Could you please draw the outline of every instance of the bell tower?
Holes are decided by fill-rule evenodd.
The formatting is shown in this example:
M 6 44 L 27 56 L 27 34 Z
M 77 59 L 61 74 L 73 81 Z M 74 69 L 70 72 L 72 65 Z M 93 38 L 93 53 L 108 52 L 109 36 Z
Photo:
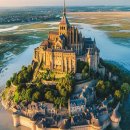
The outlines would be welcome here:
M 59 25 L 59 35 L 64 35 L 67 39 L 68 35 L 68 30 L 70 26 L 70 25 L 67 18 L 66 17 L 66 11 L 65 0 L 64 1 L 63 14 L 62 18 Z

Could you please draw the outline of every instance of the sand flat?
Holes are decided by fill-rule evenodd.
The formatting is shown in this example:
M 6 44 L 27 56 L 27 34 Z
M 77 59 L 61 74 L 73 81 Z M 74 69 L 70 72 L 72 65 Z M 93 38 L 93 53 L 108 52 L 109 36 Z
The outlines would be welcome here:
M 130 16 L 130 12 L 68 12 L 68 14 L 74 14 L 78 16 L 80 15 L 78 14 L 82 15 L 87 14 L 91 15 L 90 14 L 95 15 L 99 14 L 97 15 L 101 14 L 100 15 L 102 14 L 113 15 L 118 15 L 122 16 L 122 14 L 124 18 L 126 16 Z M 125 13 L 125 16 L 124 15 Z

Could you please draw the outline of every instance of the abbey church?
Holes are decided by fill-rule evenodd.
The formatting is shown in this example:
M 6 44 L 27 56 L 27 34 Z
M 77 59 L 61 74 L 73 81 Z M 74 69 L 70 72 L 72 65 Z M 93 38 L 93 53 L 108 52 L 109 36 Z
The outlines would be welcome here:
M 59 29 L 55 32 L 51 31 L 50 33 L 49 31 L 48 39 L 42 42 L 42 43 L 39 47 L 35 49 L 33 61 L 41 64 L 47 69 L 53 70 L 57 72 L 71 72 L 76 73 L 76 67 L 77 59 L 80 57 L 84 57 L 80 59 L 83 59 L 89 63 L 90 68 L 96 71 L 97 71 L 99 62 L 99 51 L 97 47 L 96 46 L 96 42 L 91 40 L 91 38 L 84 38 L 77 28 L 73 26 L 71 26 L 66 16 L 66 12 L 65 1 L 64 4 L 63 15 L 59 25 Z

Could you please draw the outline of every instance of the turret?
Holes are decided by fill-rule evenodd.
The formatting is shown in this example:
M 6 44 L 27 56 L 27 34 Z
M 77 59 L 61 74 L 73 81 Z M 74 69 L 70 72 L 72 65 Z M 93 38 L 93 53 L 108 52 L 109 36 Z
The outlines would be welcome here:
M 93 113 L 91 113 L 91 124 L 99 130 L 102 130 L 102 125 L 99 119 L 94 117 Z
M 118 111 L 120 103 L 118 103 L 118 104 L 115 109 L 114 109 L 110 118 L 113 123 L 119 123 L 121 119 L 121 117 Z

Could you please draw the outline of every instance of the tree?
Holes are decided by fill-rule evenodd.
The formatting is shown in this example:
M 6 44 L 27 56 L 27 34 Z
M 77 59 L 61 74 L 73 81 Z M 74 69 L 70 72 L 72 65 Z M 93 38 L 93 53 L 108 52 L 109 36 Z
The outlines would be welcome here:
M 68 97 L 71 93 L 73 89 L 72 90 L 73 83 L 74 85 L 74 81 L 73 77 L 72 77 L 69 75 L 67 75 L 67 77 L 60 79 L 57 85 L 56 86 L 57 90 L 59 91 L 60 95 L 64 97 Z
M 28 68 L 24 66 L 23 66 L 21 70 L 18 74 L 16 73 L 15 72 L 13 76 L 10 80 L 14 83 L 13 84 L 17 85 L 23 83 L 29 82 L 32 78 L 33 73 L 31 72 L 33 72 L 32 69 L 31 65 L 29 65 Z
M 121 87 L 121 90 L 124 95 L 128 95 L 130 92 L 130 85 L 127 83 L 123 83 Z
M 17 79 L 17 73 L 14 73 L 12 78 L 12 82 L 16 77 Z
M 66 79 L 70 84 L 72 87 L 75 83 L 75 80 L 74 73 L 67 73 L 64 79 Z
M 19 101 L 19 95 L 18 91 L 15 91 L 14 96 L 13 100 L 14 98 L 14 102 L 18 103 Z
M 103 80 L 99 80 L 96 86 L 96 90 L 97 96 L 102 97 L 100 98 L 104 98 L 105 96 L 105 98 L 111 94 L 112 94 L 113 88 L 111 85 L 110 81 L 106 81 L 104 82 Z
M 39 91 L 44 91 L 44 86 L 40 81 L 38 84 L 37 82 L 37 87 Z
M 60 107 L 65 106 L 66 101 L 64 97 L 57 97 L 54 101 L 55 105 L 59 108 L 62 108 Z
M 18 85 L 18 78 L 16 76 L 14 80 L 13 79 L 13 84 L 16 85 Z
M 18 84 L 25 83 L 25 81 L 22 73 L 18 74 Z
M 30 64 L 27 69 L 28 73 L 32 73 L 32 66 Z
M 46 69 L 43 75 L 43 79 L 46 80 L 50 80 L 54 78 L 54 74 L 51 70 L 47 69 Z
M 21 101 L 22 101 L 26 100 L 26 96 L 25 98 L 26 93 L 26 89 L 24 87 L 20 93 L 19 93 Z
M 40 93 L 39 91 L 35 91 L 37 92 L 33 93 L 32 100 L 36 102 L 39 101 L 40 101 L 40 96 L 41 98 Z
M 89 71 L 89 66 L 87 62 L 85 66 L 83 69 L 84 72 L 88 73 Z
M 99 80 L 96 86 L 97 97 L 98 96 L 102 98 L 104 98 L 105 90 L 105 85 L 103 81 L 101 80 Z
M 120 100 L 122 96 L 121 95 L 121 91 L 120 90 L 116 90 L 114 94 L 115 99 L 118 101 Z
M 27 101 L 31 101 L 32 100 L 32 96 L 33 92 L 32 88 L 30 88 L 26 90 L 25 98 Z
M 86 64 L 87 63 L 79 60 L 77 60 L 77 73 L 81 73 L 83 68 L 85 67 Z
M 66 97 L 67 96 L 67 92 L 63 87 L 60 91 L 60 95 L 63 97 Z
M 27 70 L 27 67 L 23 66 L 22 67 L 22 71 Z
M 89 66 L 87 62 L 86 64 L 82 70 L 82 78 L 84 79 L 88 78 L 89 68 Z
M 50 101 L 53 102 L 54 100 L 54 96 L 52 92 L 53 91 L 47 91 L 45 94 L 45 98 Z
M 9 79 L 6 83 L 6 86 L 9 87 L 10 87 L 11 83 L 11 81 Z
M 17 90 L 20 94 L 22 91 L 25 87 L 25 85 L 20 84 L 18 85 L 17 86 Z
M 106 96 L 108 93 L 108 96 L 110 92 L 111 94 L 112 89 L 111 85 L 109 81 L 106 81 L 105 84 L 105 90 Z

